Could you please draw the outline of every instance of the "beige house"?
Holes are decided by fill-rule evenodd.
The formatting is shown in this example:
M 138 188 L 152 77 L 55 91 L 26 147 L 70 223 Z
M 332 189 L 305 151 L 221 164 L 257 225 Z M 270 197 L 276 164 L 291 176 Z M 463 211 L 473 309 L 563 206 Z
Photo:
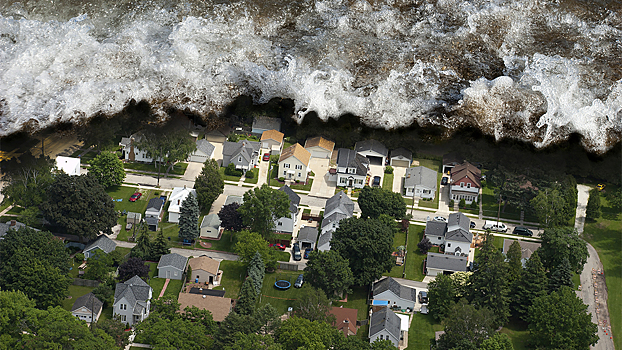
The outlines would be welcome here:
M 219 286 L 221 281 L 223 271 L 219 270 L 220 261 L 216 260 L 204 255 L 196 258 L 189 259 L 189 265 L 192 270 L 191 280 L 197 283 L 202 283 L 211 284 L 214 286 Z
M 71 314 L 81 320 L 83 320 L 90 324 L 93 321 L 97 322 L 98 319 L 101 314 L 103 304 L 93 293 L 89 293 L 76 299 L 72 307 Z
M 309 170 L 309 163 L 311 156 L 310 152 L 297 143 L 284 150 L 279 160 L 279 170 L 278 177 L 282 177 L 289 180 L 306 181 Z
M 334 149 L 335 143 L 326 139 L 322 137 L 313 137 L 315 138 L 310 138 L 305 141 L 305 149 L 309 151 L 312 158 L 324 158 L 329 159 L 332 157 L 332 153 Z
M 273 129 L 274 130 L 268 130 L 263 132 L 261 138 L 261 148 L 265 150 L 269 150 L 271 155 L 280 154 L 282 150 L 283 144 L 284 134 L 278 131 Z
M 180 305 L 180 310 L 184 310 L 185 308 L 194 306 L 200 309 L 210 311 L 215 322 L 222 322 L 232 309 L 232 299 L 222 297 L 207 295 L 184 293 L 180 293 L 178 297 L 178 302 Z

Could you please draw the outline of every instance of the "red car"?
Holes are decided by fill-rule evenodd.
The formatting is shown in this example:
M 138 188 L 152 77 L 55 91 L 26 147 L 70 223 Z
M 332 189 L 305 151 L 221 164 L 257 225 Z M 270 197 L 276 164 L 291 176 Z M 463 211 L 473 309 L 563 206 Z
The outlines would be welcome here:
M 142 193 L 138 192 L 137 192 L 132 195 L 131 196 L 129 200 L 130 202 L 134 202 L 139 199 L 142 195 Z
M 270 159 L 270 153 L 265 153 L 263 156 L 263 161 L 269 161 Z
M 270 247 L 273 247 L 277 249 L 283 250 L 287 249 L 286 248 L 283 244 L 279 243 L 275 244 L 270 244 Z

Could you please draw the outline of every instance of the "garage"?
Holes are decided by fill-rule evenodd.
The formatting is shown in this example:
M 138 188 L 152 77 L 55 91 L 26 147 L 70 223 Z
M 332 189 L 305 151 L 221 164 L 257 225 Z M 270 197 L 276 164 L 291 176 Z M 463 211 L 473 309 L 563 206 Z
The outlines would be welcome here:
M 330 158 L 330 152 L 321 150 L 312 150 L 311 153 L 311 157 L 314 158 Z
M 369 160 L 370 164 L 370 165 L 374 165 L 383 166 L 383 157 L 380 157 L 367 155 L 366 158 Z
M 390 165 L 394 167 L 401 167 L 408 168 L 410 164 L 411 163 L 407 160 L 400 160 L 392 158 L 390 163 L 391 163 Z
M 206 161 L 207 161 L 208 157 L 203 155 L 194 154 L 190 156 L 189 160 L 192 162 L 196 162 L 203 163 Z

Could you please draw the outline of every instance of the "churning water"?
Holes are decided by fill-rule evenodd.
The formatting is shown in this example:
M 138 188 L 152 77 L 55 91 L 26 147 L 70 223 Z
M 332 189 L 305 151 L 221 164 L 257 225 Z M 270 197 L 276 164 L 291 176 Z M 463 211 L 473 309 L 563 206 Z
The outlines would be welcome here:
M 358 115 L 366 125 L 395 129 L 412 124 L 439 124 L 451 129 L 469 124 L 497 138 L 512 137 L 526 140 L 540 147 L 566 138 L 571 132 L 582 134 L 586 149 L 602 152 L 620 140 L 622 130 L 622 6 L 619 0 L 300 0 L 231 1 L 223 0 L 187 1 L 153 0 L 27 0 L 20 2 L 0 0 L 0 135 L 10 134 L 28 124 L 39 128 L 55 122 L 87 118 L 98 112 L 116 113 L 132 99 L 149 101 L 159 111 L 170 105 L 204 114 L 217 112 L 240 95 L 251 95 L 258 104 L 277 97 L 294 99 L 298 120 L 313 110 L 321 119 L 336 118 L 345 113 Z

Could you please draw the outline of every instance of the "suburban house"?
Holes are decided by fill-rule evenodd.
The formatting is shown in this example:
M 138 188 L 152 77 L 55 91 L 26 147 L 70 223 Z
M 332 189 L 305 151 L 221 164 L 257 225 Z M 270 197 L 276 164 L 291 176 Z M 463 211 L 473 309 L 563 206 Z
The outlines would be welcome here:
M 459 154 L 455 152 L 451 152 L 451 153 L 446 154 L 443 156 L 442 163 L 443 168 L 442 169 L 443 174 L 445 174 L 449 175 L 451 170 L 456 166 L 465 162 L 464 158 Z
M 314 249 L 317 241 L 318 235 L 318 231 L 316 227 L 305 226 L 300 228 L 297 236 L 296 241 L 300 243 L 300 247 L 303 251 L 306 249 Z
M 107 254 L 115 250 L 117 244 L 105 234 L 101 234 L 100 236 L 88 243 L 84 249 L 83 248 L 83 253 L 86 259 L 92 258 L 100 252 L 103 252 Z
M 368 159 L 370 164 L 384 166 L 389 154 L 388 150 L 383 144 L 376 140 L 363 140 L 365 141 L 360 141 L 355 144 L 355 149 L 357 153 L 362 155 Z
M 326 139 L 322 137 L 313 137 L 315 138 L 310 138 L 305 141 L 304 148 L 311 153 L 311 158 L 320 158 L 331 159 L 332 155 L 334 149 L 335 143 Z
M 244 201 L 242 196 L 228 195 L 226 198 L 225 203 L 222 205 L 225 206 L 234 203 L 236 203 L 240 205 L 242 205 Z
M 434 253 L 428 252 L 425 264 L 426 276 L 436 276 L 440 274 L 451 274 L 455 272 L 467 272 L 467 257 L 444 254 L 438 253 Z
M 205 255 L 191 259 L 187 262 L 192 270 L 192 279 L 196 283 L 201 283 L 210 284 L 214 286 L 219 286 L 221 281 L 222 273 L 219 269 L 220 261 L 212 258 Z
M 369 340 L 371 344 L 378 339 L 383 340 L 390 340 L 394 346 L 399 348 L 399 344 L 402 336 L 401 333 L 401 320 L 389 307 L 385 307 L 373 313 L 370 318 L 369 335 Z
M 208 130 L 205 134 L 205 138 L 207 141 L 219 143 L 224 143 L 227 139 L 228 136 L 231 132 L 231 128 L 228 126 L 225 126 L 209 131 Z
M 451 169 L 450 182 L 450 198 L 457 202 L 464 199 L 466 204 L 470 204 L 474 201 L 478 202 L 478 197 L 481 186 L 481 170 L 466 161 L 465 163 L 456 166 Z
M 211 214 L 204 216 L 200 226 L 200 237 L 210 239 L 219 239 L 220 235 L 220 230 L 221 220 L 217 214 Z
M 386 301 L 388 302 L 387 307 L 396 307 L 400 309 L 406 309 L 413 310 L 416 303 L 417 293 L 416 288 L 400 284 L 399 282 L 391 277 L 384 277 L 374 283 L 373 290 L 373 299 Z
M 142 136 L 139 134 L 134 134 L 128 138 L 124 136 L 119 144 L 122 148 L 122 155 L 126 161 L 134 161 L 150 163 L 153 162 L 154 159 L 148 156 L 147 152 L 139 150 L 135 145 L 140 142 Z
M 404 181 L 405 195 L 411 197 L 412 196 L 429 199 L 434 199 L 437 188 L 437 172 L 431 169 L 421 166 L 408 168 L 405 174 Z
M 290 215 L 277 219 L 275 225 L 275 231 L 278 233 L 286 233 L 291 234 L 293 233 L 295 224 L 296 224 L 298 212 L 300 200 L 300 196 L 293 191 L 289 186 L 285 185 L 278 190 L 285 192 L 288 196 L 290 201 Z
M 163 213 L 164 201 L 160 198 L 153 198 L 149 200 L 145 213 L 145 220 L 150 230 L 155 231 L 158 229 L 158 224 L 162 217 Z
M 194 306 L 200 309 L 210 311 L 215 322 L 222 322 L 232 309 L 232 299 L 223 297 L 189 293 L 185 293 L 181 292 L 178 297 L 178 302 L 180 305 L 179 309 L 183 311 L 186 307 L 190 307 Z
M 188 258 L 176 253 L 169 253 L 171 254 L 162 255 L 157 266 L 158 272 L 158 277 L 161 278 L 181 280 L 185 270 Z
M 336 175 L 337 174 L 337 186 L 348 187 L 363 188 L 365 184 L 369 167 L 369 159 L 353 150 L 342 148 L 338 149 L 338 150 Z
M 61 156 L 57 156 L 55 160 L 56 168 L 60 171 L 62 171 L 71 176 L 75 176 L 80 175 L 81 171 L 80 172 L 80 167 L 81 159 L 79 158 Z
M 283 151 L 278 161 L 279 167 L 278 176 L 286 179 L 306 182 L 309 171 L 309 163 L 311 156 L 310 152 L 303 148 L 300 144 L 296 143 Z
M 354 203 L 342 190 L 326 201 L 324 217 L 321 224 L 321 234 L 317 246 L 319 251 L 325 251 L 330 250 L 330 241 L 332 238 L 332 234 L 339 226 L 339 222 L 343 219 L 352 217 L 354 212 Z
M 332 325 L 336 328 L 347 337 L 352 335 L 356 335 L 358 329 L 356 324 L 358 315 L 358 311 L 357 309 L 338 307 L 332 307 L 329 312 L 331 314 L 335 316 L 335 321 Z
M 10 229 L 17 230 L 22 227 L 28 227 L 28 226 L 22 223 L 15 220 L 11 220 L 5 223 L 0 223 L 0 240 L 4 239 L 3 238 Z M 36 231 L 40 231 L 39 229 L 33 228 Z
M 92 321 L 97 322 L 102 311 L 103 304 L 92 292 L 77 298 L 72 307 L 71 311 L 72 315 L 78 318 L 78 319 L 86 321 L 89 325 Z
M 197 197 L 196 191 L 197 190 L 185 187 L 174 187 L 169 199 L 170 204 L 168 210 L 169 215 L 168 218 L 168 222 L 173 223 L 179 223 L 180 215 L 182 205 L 190 193 L 196 197 Z
M 252 128 L 251 132 L 256 135 L 260 135 L 264 132 L 270 130 L 275 130 L 281 132 L 281 122 L 282 122 L 280 118 L 273 118 L 267 117 L 261 116 L 263 117 L 256 117 L 253 119 Z
M 522 240 L 517 240 L 521 248 L 521 262 L 523 267 L 525 267 L 526 262 L 531 256 L 541 245 L 540 243 L 524 241 Z M 506 255 L 511 245 L 515 240 L 508 239 L 504 239 L 503 244 L 503 254 Z
M 130 324 L 130 326 L 142 321 L 149 316 L 150 306 L 150 301 L 153 296 L 153 289 L 137 275 L 122 283 L 117 283 L 115 289 L 113 308 L 113 317 L 118 317 L 121 322 Z
M 412 160 L 412 152 L 404 148 L 398 148 L 390 152 L 390 165 L 394 167 L 403 167 L 407 168 L 411 166 Z
M 451 213 L 448 218 L 447 223 L 434 221 L 428 221 L 426 224 L 425 235 L 431 243 L 438 246 L 443 245 L 445 246 L 444 250 L 446 254 L 468 257 L 473 237 L 473 235 L 470 231 L 470 219 L 460 212 L 456 213 Z
M 188 160 L 192 162 L 196 162 L 203 163 L 212 158 L 213 153 L 215 149 L 215 146 L 211 144 L 208 140 L 204 139 L 200 139 L 195 142 L 196 144 L 196 150 L 189 156 Z
M 278 131 L 273 129 L 274 130 L 268 130 L 263 132 L 260 139 L 261 143 L 261 148 L 265 150 L 269 150 L 271 155 L 280 154 L 282 150 L 283 144 L 284 134 Z
M 260 142 L 241 140 L 236 142 L 225 141 L 223 145 L 223 157 L 222 166 L 225 167 L 232 163 L 234 164 L 236 169 L 247 171 L 253 168 L 259 161 L 260 146 L 261 146 Z

